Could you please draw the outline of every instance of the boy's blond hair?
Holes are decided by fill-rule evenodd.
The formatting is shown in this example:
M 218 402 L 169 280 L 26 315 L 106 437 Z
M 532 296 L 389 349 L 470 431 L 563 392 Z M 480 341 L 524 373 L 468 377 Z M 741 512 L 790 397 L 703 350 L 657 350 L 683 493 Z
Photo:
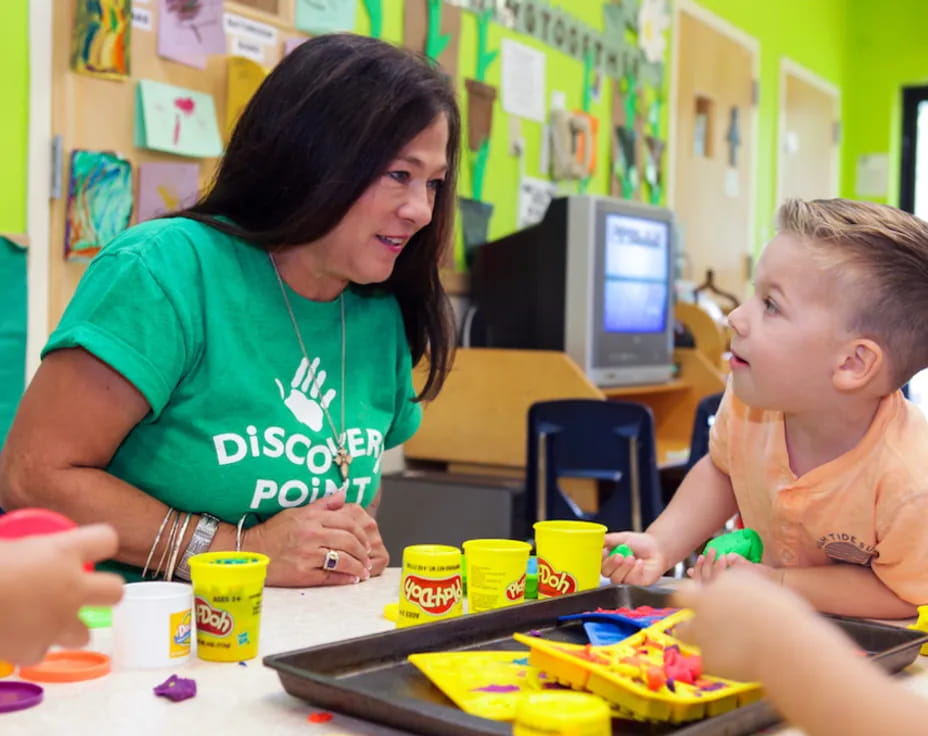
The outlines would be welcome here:
M 839 274 L 846 279 L 846 298 L 851 301 L 849 330 L 861 336 L 873 339 L 885 349 L 893 388 L 899 388 L 914 374 L 928 365 L 928 224 L 910 214 L 889 206 L 843 199 L 811 200 L 787 199 L 777 212 L 777 231 L 797 236 L 816 249 L 827 266 L 839 269 Z

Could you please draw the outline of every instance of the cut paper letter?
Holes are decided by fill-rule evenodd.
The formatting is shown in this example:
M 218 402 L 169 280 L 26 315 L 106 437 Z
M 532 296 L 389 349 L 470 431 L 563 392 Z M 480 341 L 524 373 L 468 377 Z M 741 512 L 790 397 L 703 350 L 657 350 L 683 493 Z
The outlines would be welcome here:
M 211 54 L 224 54 L 226 50 L 225 34 L 223 22 L 223 0 L 159 0 L 158 54 L 162 57 L 190 66 L 202 69 L 206 67 L 207 56 Z
M 191 163 L 154 162 L 156 163 L 142 163 L 139 167 L 139 183 L 137 217 L 139 223 L 191 205 L 196 201 L 198 194 L 199 165 Z
M 114 79 L 126 78 L 130 71 L 130 45 L 132 14 L 131 0 L 77 0 L 72 34 L 71 55 L 71 69 L 80 73 Z
M 137 87 L 136 98 L 135 146 L 193 157 L 212 157 L 220 155 L 222 149 L 213 97 L 207 93 L 174 86 L 150 80 L 140 80 Z
M 354 31 L 356 21 L 356 0 L 296 0 L 296 16 L 295 25 L 300 30 L 314 35 L 337 31 Z
M 130 162 L 113 153 L 83 150 L 73 150 L 71 156 L 69 190 L 66 215 L 65 254 L 69 260 L 91 259 L 105 244 L 128 226 L 133 204 Z
M 241 57 L 228 57 L 228 76 L 227 101 L 225 123 L 226 140 L 230 137 L 233 129 L 242 112 L 268 73 L 261 65 L 249 59 Z

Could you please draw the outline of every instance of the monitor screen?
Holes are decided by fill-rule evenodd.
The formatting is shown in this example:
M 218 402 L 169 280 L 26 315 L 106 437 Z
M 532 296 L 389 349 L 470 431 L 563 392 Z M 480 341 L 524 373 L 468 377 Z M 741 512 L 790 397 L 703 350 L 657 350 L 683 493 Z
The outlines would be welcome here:
M 608 213 L 605 222 L 605 277 L 603 307 L 603 327 L 608 332 L 643 333 L 659 333 L 665 331 L 667 320 L 667 301 L 670 237 L 670 225 L 666 222 L 619 214 Z

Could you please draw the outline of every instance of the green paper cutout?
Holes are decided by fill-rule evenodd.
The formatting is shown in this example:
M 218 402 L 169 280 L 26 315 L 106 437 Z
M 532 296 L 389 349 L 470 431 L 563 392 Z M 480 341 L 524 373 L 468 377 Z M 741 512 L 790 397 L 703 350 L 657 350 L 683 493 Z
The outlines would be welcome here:
M 489 156 L 489 138 L 486 138 L 476 153 L 471 154 L 472 160 L 472 198 L 477 201 L 482 201 L 482 193 L 485 174 Z
M 582 110 L 587 113 L 590 113 L 592 92 L 591 76 L 593 72 L 593 57 L 592 50 L 588 50 L 585 55 L 584 62 Z
M 441 54 L 442 54 L 450 42 L 451 38 L 450 34 L 441 35 L 440 31 L 441 23 L 441 12 L 442 0 L 428 0 L 428 26 L 425 51 L 426 56 L 437 63 Z
M 629 128 L 633 128 L 635 123 L 635 116 L 637 107 L 638 91 L 638 80 L 630 74 L 626 74 L 623 80 L 625 83 L 624 102 L 625 112 L 625 126 Z
M 493 10 L 488 10 L 478 14 L 478 42 L 477 61 L 476 80 L 483 82 L 485 81 L 486 72 L 488 68 L 498 55 L 498 50 L 487 51 L 487 39 L 489 22 L 492 16 Z
M 370 36 L 377 39 L 382 38 L 383 15 L 382 0 L 363 0 L 365 9 L 369 17 L 370 25 Z

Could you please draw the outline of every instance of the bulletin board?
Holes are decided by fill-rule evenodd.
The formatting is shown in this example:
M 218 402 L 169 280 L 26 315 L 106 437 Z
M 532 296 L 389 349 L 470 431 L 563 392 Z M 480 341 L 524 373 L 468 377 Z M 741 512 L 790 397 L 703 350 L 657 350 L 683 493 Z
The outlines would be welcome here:
M 158 52 L 159 10 L 164 2 L 183 4 L 190 0 L 131 0 L 138 18 L 131 28 L 128 76 L 117 81 L 74 72 L 70 50 L 78 0 L 62 0 L 54 20 L 52 131 L 56 138 L 58 195 L 51 200 L 49 295 L 49 331 L 57 323 L 87 264 L 66 258 L 64 248 L 72 151 L 113 151 L 131 165 L 134 203 L 128 225 L 138 222 L 139 165 L 153 163 L 196 163 L 200 189 L 209 185 L 218 159 L 182 157 L 137 146 L 134 136 L 137 86 L 139 81 L 161 82 L 212 96 L 219 128 L 224 135 L 230 56 L 259 53 L 261 64 L 270 69 L 282 58 L 287 42 L 309 37 L 298 21 L 298 8 L 343 7 L 352 13 L 354 31 L 425 52 L 454 80 L 462 112 L 462 149 L 454 252 L 442 266 L 442 279 L 450 293 L 466 292 L 467 251 L 473 244 L 497 238 L 537 221 L 551 196 L 584 193 L 618 196 L 657 204 L 663 201 L 661 182 L 663 69 L 668 0 L 561 2 L 557 0 L 223 0 L 223 10 L 242 24 L 273 31 L 273 42 L 227 29 L 226 52 L 208 56 L 203 70 L 161 57 Z M 579 163 L 552 160 L 554 130 L 563 124 L 571 129 Z M 536 85 L 518 101 L 511 70 L 526 70 L 534 65 L 543 70 Z M 595 136 L 575 133 L 577 125 L 587 131 L 599 129 Z M 127 0 L 100 0 L 103 6 Z M 567 116 L 552 114 L 556 106 Z
M 54 19 L 52 126 L 53 135 L 60 136 L 57 157 L 60 163 L 53 162 L 60 185 L 60 196 L 53 198 L 51 204 L 49 291 L 49 331 L 56 325 L 87 265 L 85 261 L 66 259 L 63 253 L 71 151 L 77 150 L 112 151 L 132 163 L 134 202 L 139 202 L 138 164 L 149 162 L 193 163 L 198 165 L 200 187 L 207 187 L 219 159 L 182 157 L 134 146 L 134 124 L 137 81 L 152 80 L 210 94 L 213 98 L 220 132 L 224 129 L 228 68 L 228 56 L 208 55 L 205 70 L 159 57 L 157 52 L 158 0 L 135 1 L 134 7 L 150 16 L 152 30 L 143 30 L 137 25 L 130 30 L 129 77 L 120 80 L 106 79 L 74 72 L 70 65 L 73 29 L 77 4 L 74 0 L 62 0 Z M 293 0 L 250 0 L 246 3 L 227 1 L 223 3 L 227 12 L 255 21 L 276 31 L 276 43 L 263 45 L 264 65 L 271 67 L 281 59 L 287 39 L 308 37 L 295 29 Z M 226 39 L 231 53 L 236 38 L 229 34 Z M 130 224 L 137 223 L 137 207 L 133 207 Z

